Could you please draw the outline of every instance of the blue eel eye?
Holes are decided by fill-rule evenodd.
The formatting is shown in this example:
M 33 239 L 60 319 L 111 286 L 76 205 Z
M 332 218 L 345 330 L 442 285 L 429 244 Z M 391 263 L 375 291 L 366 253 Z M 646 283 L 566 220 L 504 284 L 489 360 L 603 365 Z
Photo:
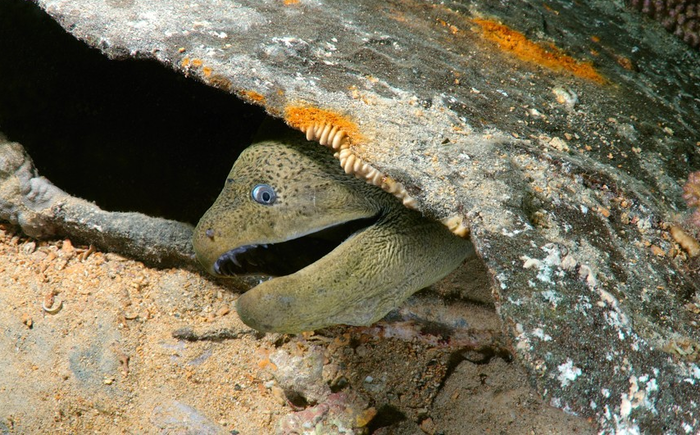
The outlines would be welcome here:
M 252 199 L 261 204 L 266 205 L 270 205 L 274 203 L 277 197 L 275 192 L 273 188 L 269 185 L 265 184 L 257 184 L 252 190 L 251 195 Z

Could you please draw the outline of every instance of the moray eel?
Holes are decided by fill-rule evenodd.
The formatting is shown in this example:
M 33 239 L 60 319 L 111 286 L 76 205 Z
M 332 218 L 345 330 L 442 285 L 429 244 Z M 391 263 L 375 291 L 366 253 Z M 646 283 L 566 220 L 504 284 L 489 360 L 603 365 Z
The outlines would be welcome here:
M 242 274 L 264 274 L 278 277 L 263 282 L 242 295 L 237 301 L 237 312 L 245 324 L 265 332 L 297 333 L 338 324 L 367 325 L 379 320 L 413 293 L 443 278 L 473 252 L 473 246 L 468 240 L 457 237 L 441 224 L 404 207 L 398 199 L 379 188 L 345 173 L 327 149 L 292 132 L 261 138 L 244 150 L 235 163 L 218 198 L 201 219 L 194 232 L 193 243 L 198 260 L 209 273 L 219 276 Z

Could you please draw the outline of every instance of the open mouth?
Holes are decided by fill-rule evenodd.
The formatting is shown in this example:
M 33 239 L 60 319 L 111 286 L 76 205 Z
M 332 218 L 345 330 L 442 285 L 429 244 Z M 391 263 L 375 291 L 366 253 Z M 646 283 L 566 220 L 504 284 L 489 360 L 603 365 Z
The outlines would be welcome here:
M 317 261 L 329 253 L 355 233 L 373 224 L 378 220 L 379 215 L 373 217 L 355 220 L 336 225 L 295 239 L 273 244 L 254 244 L 237 247 L 226 252 L 219 257 L 213 267 L 215 274 L 225 276 L 245 274 L 264 274 L 274 276 L 282 276 L 292 274 Z

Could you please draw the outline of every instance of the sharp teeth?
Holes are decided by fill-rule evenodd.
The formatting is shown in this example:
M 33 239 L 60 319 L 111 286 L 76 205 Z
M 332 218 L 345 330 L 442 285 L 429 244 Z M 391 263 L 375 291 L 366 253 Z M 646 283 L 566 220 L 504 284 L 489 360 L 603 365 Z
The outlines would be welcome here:
M 306 137 L 308 141 L 310 141 L 314 139 L 315 133 L 315 127 L 313 126 L 306 128 Z
M 236 266 L 241 267 L 241 265 L 237 259 L 236 257 L 236 253 L 232 253 L 232 254 L 230 258 L 231 262 L 236 265 Z

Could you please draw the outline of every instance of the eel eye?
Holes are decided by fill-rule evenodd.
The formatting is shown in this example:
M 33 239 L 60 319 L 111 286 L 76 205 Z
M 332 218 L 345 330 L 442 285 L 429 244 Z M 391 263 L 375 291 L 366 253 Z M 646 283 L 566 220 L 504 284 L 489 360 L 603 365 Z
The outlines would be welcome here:
M 263 184 L 259 184 L 252 189 L 251 196 L 255 201 L 261 204 L 266 205 L 270 205 L 274 203 L 276 199 L 276 194 L 273 188 L 269 185 Z

